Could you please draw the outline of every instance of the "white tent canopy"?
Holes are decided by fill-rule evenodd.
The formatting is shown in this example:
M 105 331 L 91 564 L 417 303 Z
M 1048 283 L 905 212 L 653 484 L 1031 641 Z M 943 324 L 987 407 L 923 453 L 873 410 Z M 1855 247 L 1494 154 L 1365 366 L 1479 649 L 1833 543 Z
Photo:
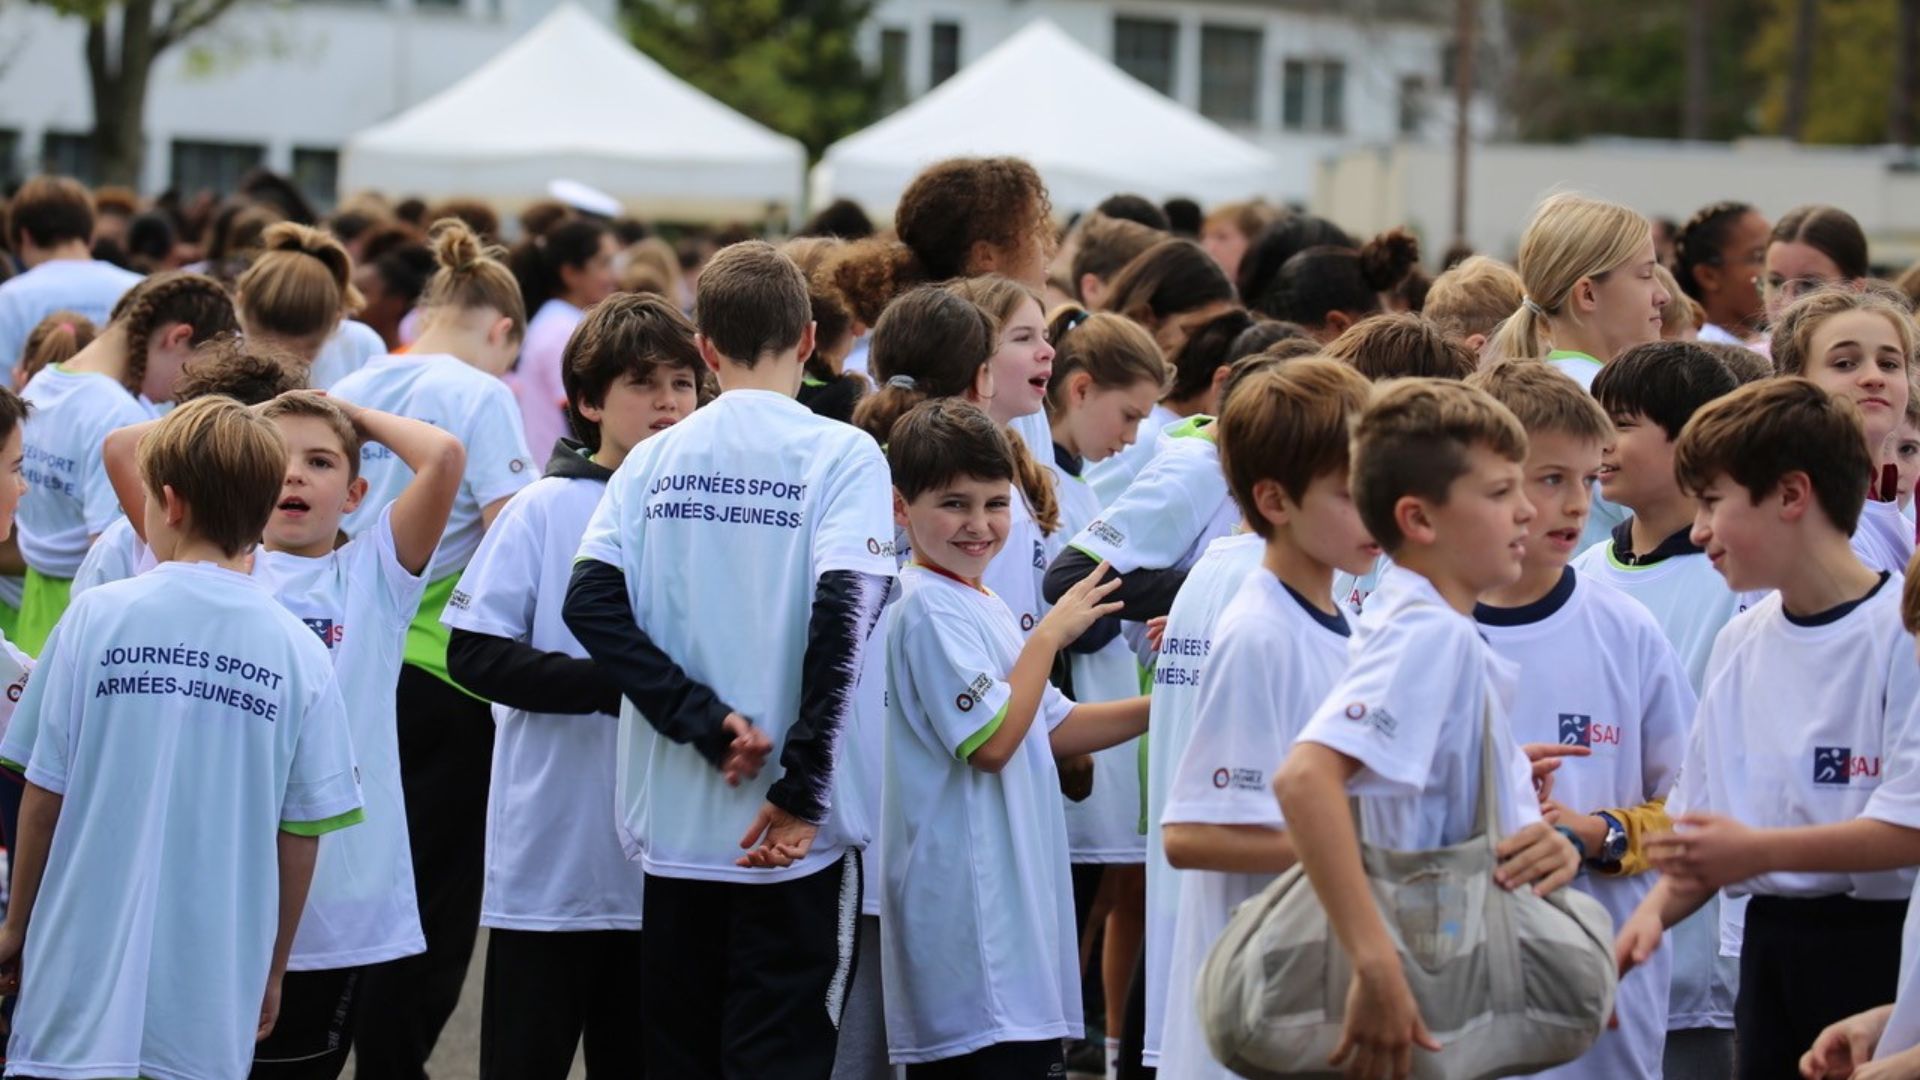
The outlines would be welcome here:
M 1157 200 L 1186 195 L 1206 204 L 1264 194 L 1272 188 L 1277 162 L 1265 151 L 1147 87 L 1075 41 L 1048 19 L 1037 19 L 913 104 L 830 147 L 811 175 L 814 206 L 844 196 L 884 214 L 920 170 L 937 161 L 954 156 L 1018 156 L 1034 164 L 1047 183 L 1056 211 L 1085 211 L 1115 192 L 1134 192 Z
M 349 139 L 343 151 L 342 190 L 376 189 L 398 196 L 480 196 L 511 204 L 541 198 L 553 178 L 568 177 L 610 193 L 635 213 L 693 218 L 758 217 L 774 205 L 797 206 L 806 153 L 798 142 L 761 126 L 681 81 L 578 7 L 566 2 L 525 36 L 447 90 Z

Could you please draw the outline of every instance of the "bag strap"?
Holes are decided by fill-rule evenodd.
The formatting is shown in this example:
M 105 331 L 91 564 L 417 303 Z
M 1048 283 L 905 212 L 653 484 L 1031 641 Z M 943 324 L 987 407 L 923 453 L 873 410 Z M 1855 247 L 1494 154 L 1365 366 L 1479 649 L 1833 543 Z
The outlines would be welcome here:
M 1475 836 L 1487 836 L 1490 843 L 1497 843 L 1501 838 L 1498 825 L 1499 795 L 1498 773 L 1499 757 L 1493 740 L 1494 730 L 1491 695 L 1485 687 L 1483 678 L 1482 740 L 1480 778 L 1481 789 L 1473 828 Z

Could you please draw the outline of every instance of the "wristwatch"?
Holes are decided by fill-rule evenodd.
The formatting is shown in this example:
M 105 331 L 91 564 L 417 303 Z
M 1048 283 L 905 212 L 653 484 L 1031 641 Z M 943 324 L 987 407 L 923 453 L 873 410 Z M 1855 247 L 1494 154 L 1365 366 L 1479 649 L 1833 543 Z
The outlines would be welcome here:
M 1606 823 L 1606 833 L 1598 851 L 1593 856 L 1591 861 L 1603 867 L 1615 867 L 1621 864 L 1628 850 L 1629 838 L 1622 822 L 1610 813 L 1601 812 L 1596 815 Z

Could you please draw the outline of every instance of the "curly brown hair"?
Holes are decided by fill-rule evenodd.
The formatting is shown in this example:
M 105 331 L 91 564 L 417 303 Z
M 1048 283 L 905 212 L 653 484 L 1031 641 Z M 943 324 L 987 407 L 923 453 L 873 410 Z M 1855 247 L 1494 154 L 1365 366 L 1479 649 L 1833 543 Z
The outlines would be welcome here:
M 978 271 L 970 262 L 977 243 L 1002 251 L 1015 251 L 1031 239 L 1045 246 L 1053 241 L 1051 201 L 1044 183 L 1032 165 L 1016 157 L 989 158 L 956 158 L 936 163 L 919 174 L 902 195 L 894 213 L 898 240 L 868 240 L 851 245 L 831 267 L 832 279 L 862 322 L 873 326 L 888 302 L 916 284 L 948 281 Z

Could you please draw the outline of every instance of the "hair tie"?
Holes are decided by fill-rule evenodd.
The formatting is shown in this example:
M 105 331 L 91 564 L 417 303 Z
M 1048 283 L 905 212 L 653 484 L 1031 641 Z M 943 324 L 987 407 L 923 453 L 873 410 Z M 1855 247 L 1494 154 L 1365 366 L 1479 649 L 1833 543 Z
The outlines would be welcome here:
M 1062 335 L 1072 331 L 1087 321 L 1092 313 L 1082 308 L 1076 315 L 1070 316 L 1062 331 Z
M 911 391 L 917 388 L 916 380 L 910 375 L 900 374 L 889 378 L 886 385 L 893 388 L 898 388 Z
M 1523 296 L 1523 307 L 1538 317 L 1543 319 L 1548 317 L 1548 312 L 1530 296 Z
M 57 324 L 57 329 L 62 332 L 70 334 L 76 333 L 76 326 L 71 322 L 63 322 Z

